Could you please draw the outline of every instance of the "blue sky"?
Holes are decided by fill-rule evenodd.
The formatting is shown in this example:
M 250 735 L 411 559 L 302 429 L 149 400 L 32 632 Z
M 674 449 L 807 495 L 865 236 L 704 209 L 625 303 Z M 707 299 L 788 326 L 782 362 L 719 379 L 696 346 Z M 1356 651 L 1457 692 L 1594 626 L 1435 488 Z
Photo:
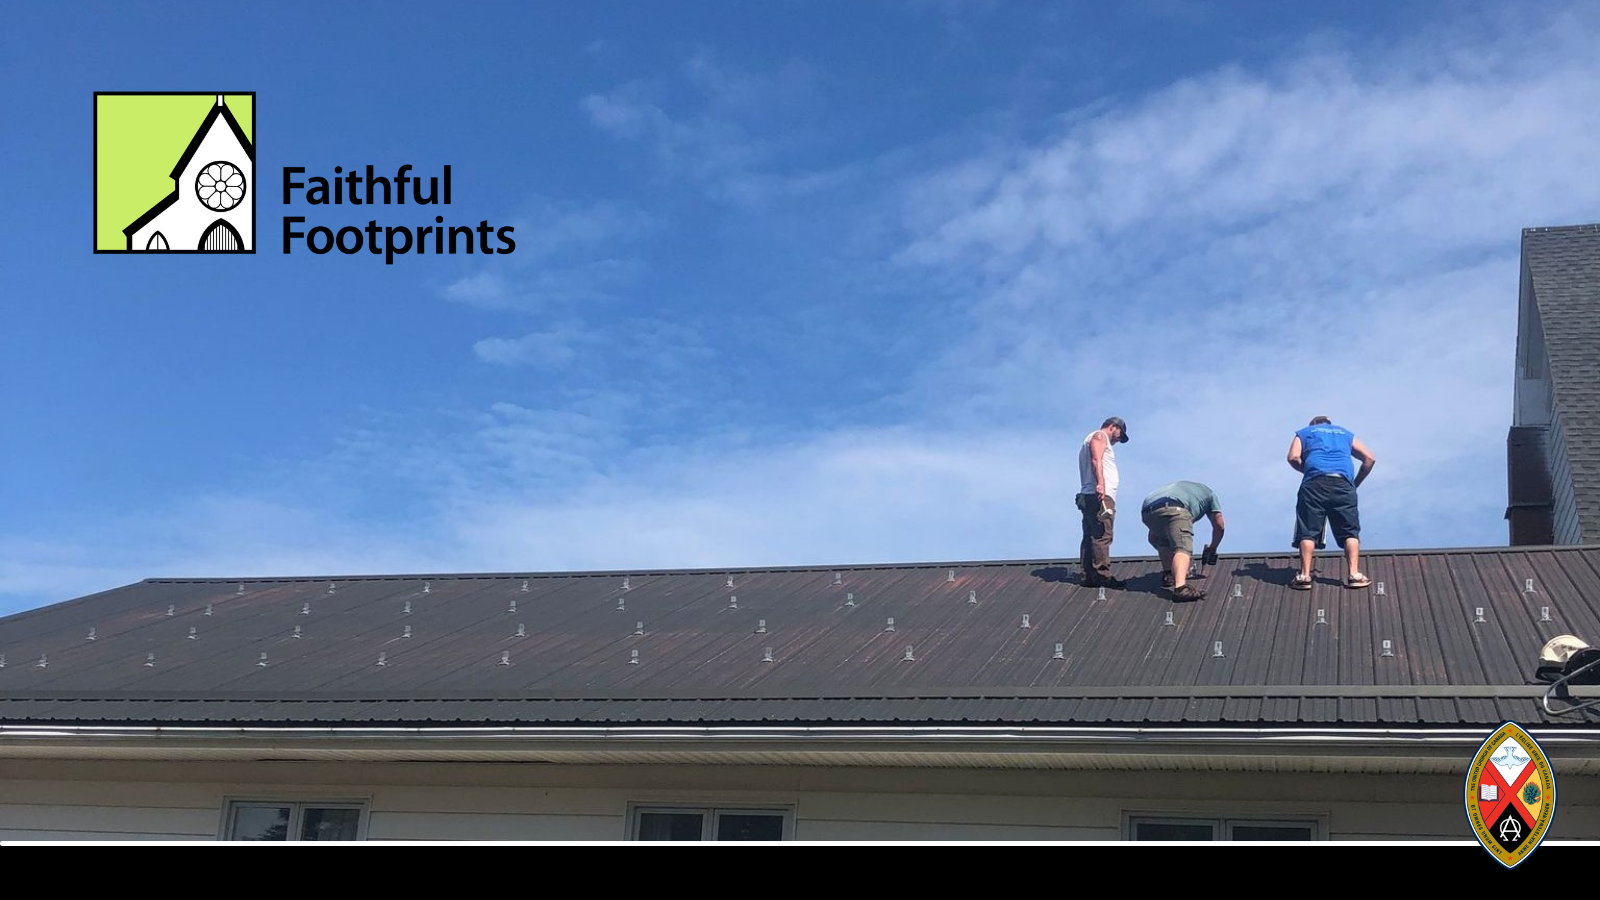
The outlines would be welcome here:
M 1600 131 L 1600 9 L 1593 4 L 815 2 L 411 5 L 14 4 L 0 38 L 9 210 L 0 239 L 0 614 L 152 577 L 761 565 L 1076 556 L 1075 447 L 1105 415 L 1125 416 L 1134 440 L 1120 450 L 1127 496 L 1180 477 L 1211 483 L 1230 515 L 1226 550 L 1287 551 L 1296 476 L 1282 461 L 1292 431 L 1319 413 L 1355 428 L 1381 459 L 1362 499 L 1369 548 L 1501 544 L 1520 228 L 1600 221 L 1592 137 Z M 241 258 L 92 255 L 92 93 L 97 90 L 256 91 L 259 253 Z M 430 224 L 433 216 L 516 227 L 513 255 L 382 258 L 278 252 L 283 215 L 334 223 Z M 455 203 L 420 217 L 399 207 L 283 208 L 277 190 L 283 166 L 396 168 L 405 162 L 425 176 L 452 165 Z M 1114 552 L 1148 553 L 1131 519 Z

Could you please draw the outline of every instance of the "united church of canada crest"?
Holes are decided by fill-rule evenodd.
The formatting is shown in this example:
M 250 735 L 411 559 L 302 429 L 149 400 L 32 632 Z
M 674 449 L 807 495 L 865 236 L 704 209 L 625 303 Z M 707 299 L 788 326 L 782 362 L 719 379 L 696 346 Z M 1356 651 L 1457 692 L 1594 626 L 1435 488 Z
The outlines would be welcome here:
M 1547 832 L 1554 814 L 1556 798 L 1554 776 L 1548 760 L 1535 740 L 1516 723 L 1506 722 L 1487 738 L 1472 761 L 1467 773 L 1465 788 L 1465 803 L 1468 820 L 1479 841 L 1494 858 L 1508 868 L 1518 865 L 1537 847 Z

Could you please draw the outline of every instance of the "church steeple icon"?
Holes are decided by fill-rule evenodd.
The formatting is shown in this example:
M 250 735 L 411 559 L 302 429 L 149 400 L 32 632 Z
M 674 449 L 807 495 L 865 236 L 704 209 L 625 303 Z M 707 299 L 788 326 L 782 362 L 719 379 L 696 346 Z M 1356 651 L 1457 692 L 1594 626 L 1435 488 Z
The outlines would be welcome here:
M 173 192 L 124 229 L 127 251 L 254 252 L 254 144 L 244 132 L 227 103 L 225 94 L 219 93 L 170 174 L 174 184 Z

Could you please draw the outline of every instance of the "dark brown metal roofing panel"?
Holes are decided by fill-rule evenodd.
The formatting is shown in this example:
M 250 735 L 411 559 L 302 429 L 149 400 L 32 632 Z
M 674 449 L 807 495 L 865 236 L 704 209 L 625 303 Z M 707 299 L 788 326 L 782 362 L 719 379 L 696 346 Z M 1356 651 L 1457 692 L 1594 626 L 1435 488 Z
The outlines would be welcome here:
M 1174 609 L 1174 605 L 1159 591 L 1159 573 L 1155 568 L 1142 575 L 1133 575 L 1122 590 L 1107 589 L 1107 601 L 1098 601 L 1098 588 L 1080 588 L 1080 594 L 1090 605 L 1089 615 L 1093 618 L 1094 627 L 1083 634 L 1086 642 L 1082 652 L 1075 652 L 1065 668 L 1058 683 L 1084 685 L 1118 685 L 1130 683 L 1140 671 L 1150 665 L 1150 649 L 1164 642 L 1160 633 L 1165 613 Z
M 338 691 L 378 686 L 397 691 L 433 689 L 444 685 L 522 687 L 530 676 L 526 667 L 498 666 L 502 653 L 509 653 L 513 663 L 526 663 L 529 656 L 550 652 L 569 634 L 572 622 L 582 615 L 594 596 L 610 588 L 611 579 L 572 579 L 560 582 L 528 579 L 529 591 L 521 591 L 523 579 L 468 581 L 421 579 L 406 582 L 380 605 L 370 607 L 370 620 L 361 631 L 348 631 L 326 649 L 347 659 L 342 673 L 323 684 L 321 690 Z M 525 625 L 523 637 L 517 636 L 518 625 Z M 387 665 L 378 667 L 380 653 Z
M 1071 713 L 1073 720 L 1078 721 L 1107 722 L 1116 720 L 1115 714 L 1122 701 L 1099 699 L 1086 699 L 1078 702 Z
M 1416 699 L 1385 699 L 1381 698 L 1376 700 L 1376 711 L 1377 721 L 1392 724 L 1407 724 L 1416 723 L 1419 719 Z
M 1459 717 L 1459 711 L 1456 701 L 1448 699 L 1418 699 L 1416 703 L 1418 722 L 1425 724 L 1449 724 L 1457 721 Z
M 1142 723 L 1149 720 L 1149 714 L 1155 702 L 1149 699 L 1126 699 L 1119 703 L 1117 709 L 1117 720 L 1128 723 Z
M 1588 572 L 1593 556 L 1557 553 L 1543 554 L 1533 593 L 1524 593 L 1525 583 L 1517 580 L 1504 554 L 1480 561 L 1486 580 L 1502 586 L 1506 596 L 1518 598 L 1508 606 L 1522 610 L 1515 626 L 1508 626 L 1506 636 L 1513 657 L 1514 669 L 1508 671 L 1505 677 L 1531 680 L 1544 644 L 1559 634 L 1595 634 L 1597 611 Z M 1543 620 L 1547 607 L 1549 620 Z
M 1152 723 L 1161 724 L 1176 724 L 1182 722 L 1189 706 L 1190 701 L 1179 699 L 1160 699 L 1152 702 L 1149 709 L 1146 713 L 1146 720 Z
M 1263 722 L 1280 723 L 1292 723 L 1298 720 L 1300 712 L 1300 700 L 1293 698 L 1269 698 L 1263 701 L 1261 708 L 1261 717 Z
M 1523 667 L 1536 657 L 1543 640 L 1539 640 L 1518 595 L 1507 590 L 1508 586 L 1492 575 L 1487 581 L 1472 557 L 1456 556 L 1446 558 L 1456 596 L 1466 599 L 1472 607 L 1485 606 L 1492 610 L 1492 616 L 1486 608 L 1486 623 L 1473 623 L 1481 658 L 1485 665 L 1487 679 L 1497 683 L 1520 683 L 1526 679 L 1528 670 Z M 1525 647 L 1531 641 L 1533 648 L 1531 657 Z
M 612 577 L 553 591 L 548 600 L 519 604 L 516 619 L 525 621 L 533 639 L 513 642 L 492 665 L 515 672 L 512 681 L 531 694 L 576 683 L 598 690 L 641 684 L 662 685 L 693 672 L 692 665 L 715 658 L 715 651 L 703 645 L 710 634 L 736 642 L 747 633 L 740 618 L 748 611 L 726 610 L 728 593 L 722 589 L 725 576 L 702 574 L 677 578 L 666 576 Z M 452 686 L 473 684 L 477 673 L 454 672 L 447 679 Z M 505 635 L 511 625 L 507 620 L 496 627 Z M 509 594 L 499 602 L 507 605 L 517 597 Z M 634 634 L 643 621 L 643 635 Z
M 135 685 L 149 679 L 143 665 L 149 652 L 166 649 L 175 641 L 181 641 L 188 627 L 211 622 L 202 615 L 207 602 L 219 602 L 224 592 L 221 585 L 146 586 L 142 583 L 0 620 L 0 653 L 6 654 L 6 668 L 0 670 L 0 690 L 76 690 L 108 684 Z M 95 629 L 95 640 L 89 640 L 89 629 Z
M 1020 628 L 1021 612 L 1015 617 L 1016 638 L 1006 638 L 1003 652 L 1010 654 L 1003 683 L 1016 684 L 1028 679 L 1038 663 L 1043 632 L 1057 605 L 1044 602 L 1021 568 L 1009 570 L 1009 586 L 1003 591 L 991 588 L 995 595 L 989 606 L 971 607 L 966 603 L 967 592 L 986 580 L 981 572 L 960 568 L 923 570 L 917 577 L 899 580 L 899 601 L 907 611 L 897 622 L 896 633 L 883 632 L 888 652 L 868 663 L 867 683 L 878 687 L 939 684 L 941 671 L 948 683 L 967 683 L 972 670 L 964 664 L 967 642 L 977 635 L 969 635 L 966 629 L 1007 631 L 1006 610 L 1019 608 L 1029 615 L 1031 628 Z M 916 662 L 904 661 L 904 648 L 913 647 Z
M 1482 683 L 1483 673 L 1473 629 L 1471 609 L 1465 607 L 1458 593 L 1451 588 L 1446 568 L 1416 557 L 1399 557 L 1392 560 L 1394 584 L 1390 591 L 1398 609 L 1407 647 L 1406 666 L 1412 683 L 1425 684 L 1462 683 L 1467 684 Z
M 997 667 L 1006 669 L 1008 682 L 1033 684 L 1045 673 L 1061 667 L 1046 654 L 1024 652 L 1013 660 L 1006 657 L 1020 629 L 1021 615 L 1029 614 L 1033 632 L 1048 634 L 1072 600 L 1071 585 L 1047 581 L 1021 567 L 994 567 L 979 569 L 956 568 L 954 581 L 946 580 L 950 570 L 935 569 L 920 577 L 926 581 L 916 589 L 925 599 L 909 620 L 907 630 L 897 632 L 905 645 L 914 645 L 917 659 L 914 665 L 889 668 L 892 678 L 878 683 L 949 685 L 981 683 L 983 667 L 1005 657 Z
M 1361 569 L 1374 581 L 1371 587 L 1357 591 L 1366 600 L 1372 629 L 1371 642 L 1374 658 L 1373 683 L 1383 685 L 1403 685 L 1419 683 L 1413 673 L 1413 659 L 1419 656 L 1437 656 L 1437 646 L 1432 634 L 1419 633 L 1414 635 L 1408 633 L 1400 607 L 1404 600 L 1397 592 L 1397 562 L 1393 557 L 1378 556 L 1365 559 Z M 1383 641 L 1389 641 L 1391 656 L 1383 656 Z M 1384 593 L 1380 594 L 1378 585 L 1383 585 Z
M 1551 623 L 1539 623 L 1542 635 L 1549 636 L 1564 633 L 1577 635 L 1592 645 L 1600 646 L 1600 554 L 1556 554 L 1535 584 L 1535 596 L 1546 598 L 1529 606 L 1550 606 Z M 1510 575 L 1514 585 L 1524 584 Z M 1501 557 L 1503 563 L 1508 554 Z
M 827 595 L 829 576 L 821 572 L 790 572 L 782 573 L 737 573 L 730 588 L 725 578 L 705 581 L 692 600 L 661 619 L 667 631 L 640 642 L 641 666 L 629 669 L 620 654 L 614 662 L 603 665 L 605 683 L 624 685 L 648 684 L 676 688 L 711 683 L 742 689 L 771 680 L 786 682 L 802 663 L 801 651 L 809 642 L 806 636 L 826 629 L 806 623 L 805 610 L 821 613 L 817 601 Z M 773 647 L 773 662 L 764 662 L 764 648 Z M 760 620 L 767 620 L 768 632 L 757 633 Z
M 1040 640 L 1041 650 L 1049 649 L 1053 656 L 1053 645 L 1057 640 L 1063 643 L 1064 658 L 1052 683 L 1059 685 L 1091 685 L 1104 683 L 1106 663 L 1115 638 L 1108 632 L 1118 620 L 1126 616 L 1147 617 L 1149 612 L 1143 608 L 1151 598 L 1126 589 L 1107 589 L 1105 601 L 1098 600 L 1098 588 L 1075 587 L 1060 614 L 1048 623 L 1048 642 Z M 1018 639 L 1012 645 L 1020 649 L 1024 644 Z
M 1307 598 L 1300 603 L 1304 606 L 1307 624 L 1304 631 L 1305 643 L 1303 670 L 1303 684 L 1340 684 L 1339 657 L 1343 634 L 1348 624 L 1340 614 L 1340 609 L 1334 602 L 1345 593 L 1342 589 L 1329 586 L 1315 575 L 1316 584 L 1311 592 L 1296 592 Z
M 1497 701 L 1485 699 L 1462 699 L 1457 701 L 1457 705 L 1462 721 L 1472 723 L 1483 723 L 1493 721 L 1500 721 Z
M 1154 560 L 1122 560 L 1131 587 L 1096 601 L 1095 591 L 1061 580 L 1066 567 L 1027 563 L 860 567 L 840 570 L 797 568 L 736 572 L 730 589 L 723 572 L 641 573 L 624 578 L 616 573 L 479 577 L 447 576 L 332 579 L 292 579 L 227 581 L 149 581 L 0 621 L 0 697 L 54 690 L 85 699 L 79 717 L 151 717 L 154 710 L 199 709 L 170 703 L 140 705 L 139 697 L 245 691 L 256 705 L 214 707 L 292 718 L 293 701 L 376 692 L 391 696 L 460 690 L 534 700 L 554 694 L 590 696 L 596 722 L 634 710 L 720 709 L 755 691 L 770 699 L 792 690 L 797 706 L 762 700 L 761 721 L 795 710 L 827 710 L 860 721 L 995 719 L 996 715 L 1078 722 L 1189 721 L 1206 714 L 1271 722 L 1476 721 L 1496 714 L 1493 700 L 1464 700 L 1456 713 L 1443 701 L 1299 699 L 1284 697 L 1187 700 L 1139 698 L 1075 700 L 1077 687 L 1342 684 L 1522 684 L 1542 641 L 1557 629 L 1600 630 L 1600 548 L 1366 553 L 1368 571 L 1389 590 L 1348 591 L 1323 578 L 1309 594 L 1288 590 L 1291 558 L 1227 557 L 1207 578 L 1208 600 L 1176 605 L 1157 592 L 1159 567 Z M 372 714 L 441 716 L 440 721 L 490 720 L 517 710 L 549 710 L 485 700 L 481 716 L 459 702 L 379 703 Z M 1008 699 L 1008 690 L 1061 690 L 1063 698 Z M 650 700 L 661 691 L 707 699 L 700 705 Z M 1540 594 L 1525 601 L 1519 578 L 1534 577 Z M 1469 622 L 1474 604 L 1492 608 L 1488 623 Z M 347 715 L 350 705 L 320 705 L 318 715 Z M 884 691 L 915 691 L 915 701 L 884 698 Z M 976 687 L 989 699 L 947 696 Z M 1380 657 L 1385 637 L 1394 641 L 1395 657 Z M 1531 721 L 1536 703 L 1512 703 Z M 1329 625 L 1314 625 L 1318 607 L 1328 609 Z M 1323 570 L 1340 566 L 1332 554 L 1318 558 Z M 1552 623 L 1537 621 L 1542 605 L 1552 606 Z M 857 594 L 856 609 L 842 606 L 846 593 Z M 888 615 L 896 616 L 896 632 L 883 631 Z
M 1260 720 L 1263 702 L 1257 698 L 1228 698 L 1223 705 L 1221 715 L 1222 721 L 1229 723 L 1254 723 Z
M 772 620 L 780 629 L 771 641 L 750 645 L 752 651 L 736 662 L 747 673 L 743 680 L 771 687 L 809 683 L 817 684 L 848 683 L 867 685 L 873 675 L 902 662 L 904 644 L 913 642 L 929 626 L 923 610 L 913 608 L 912 598 L 936 577 L 930 569 L 854 570 L 842 576 L 843 585 L 832 586 L 830 572 L 815 572 L 816 586 L 807 585 L 805 589 L 817 591 L 810 604 L 803 606 L 790 602 L 797 597 L 779 596 Z M 761 663 L 763 647 L 773 646 L 775 664 Z M 896 618 L 896 632 L 885 631 L 889 617 Z M 913 641 L 902 641 L 901 629 L 913 634 Z M 701 669 L 701 677 L 713 676 L 715 669 Z M 771 672 L 756 671 L 761 666 L 770 666 Z
M 1272 684 L 1316 683 L 1307 677 L 1308 660 L 1314 645 L 1315 601 L 1314 592 L 1293 591 L 1287 587 L 1296 572 L 1297 559 L 1288 564 L 1272 568 L 1264 561 L 1252 561 L 1249 569 L 1239 573 L 1242 593 L 1253 602 L 1266 605 L 1275 620 L 1273 651 L 1270 657 L 1262 683 Z
M 1368 698 L 1342 698 L 1337 701 L 1337 720 L 1342 722 L 1372 724 L 1380 721 L 1377 712 L 1377 704 L 1375 700 Z
M 821 700 L 634 700 L 612 701 L 550 700 L 336 702 L 245 700 L 217 701 L 65 701 L 52 704 L 0 700 L 0 714 L 6 722 L 228 725 L 478 725 L 541 724 L 564 725 L 719 723 L 875 723 L 1096 725 L 1127 724 L 1315 725 L 1319 724 L 1410 725 L 1418 722 L 1408 700 L 1364 700 L 1336 715 L 1331 705 L 1342 701 L 1288 701 L 1302 706 L 1301 712 L 1289 716 L 1275 706 L 1283 701 L 1236 698 L 1145 701 L 983 700 L 964 698 L 944 703 L 913 699 L 885 699 L 872 702 Z M 1530 702 L 1504 699 L 1440 717 L 1445 725 L 1489 728 L 1507 719 L 1552 725 L 1563 723 L 1530 713 Z M 1376 717 L 1369 722 L 1359 719 L 1369 711 Z
M 1331 607 L 1328 615 L 1336 622 L 1340 641 L 1337 656 L 1337 673 L 1331 683 L 1346 684 L 1374 684 L 1379 644 L 1374 632 L 1371 604 L 1373 589 L 1354 590 L 1335 588 L 1313 591 L 1327 597 Z M 1322 569 L 1330 578 L 1343 582 L 1343 562 L 1336 559 L 1325 562 Z M 1370 565 L 1377 561 L 1369 559 L 1365 565 Z
M 1307 723 L 1320 723 L 1337 722 L 1340 718 L 1340 701 L 1328 698 L 1308 698 L 1300 701 L 1299 721 Z
M 1151 605 L 1148 617 L 1141 617 L 1137 620 L 1150 632 L 1141 654 L 1135 658 L 1130 654 L 1130 665 L 1125 671 L 1122 683 L 1130 685 L 1154 685 L 1164 683 L 1180 652 L 1186 652 L 1190 645 L 1198 646 L 1197 641 L 1186 641 L 1185 637 L 1193 630 L 1193 624 L 1199 611 L 1198 603 L 1170 603 L 1164 606 Z M 1169 614 L 1174 624 L 1169 626 L 1164 623 Z
M 1268 601 L 1260 594 L 1273 586 L 1260 580 L 1244 580 L 1249 568 L 1219 565 L 1213 568 L 1207 603 L 1219 598 L 1250 610 L 1249 622 L 1236 647 L 1238 657 L 1231 683 L 1246 685 L 1281 683 L 1273 681 L 1275 663 L 1282 656 L 1297 653 L 1299 649 L 1298 630 L 1287 621 L 1285 613 L 1292 608 L 1291 597 L 1282 597 L 1276 602 Z M 1238 587 L 1241 596 L 1236 599 L 1232 597 L 1234 585 Z M 1295 639 L 1285 641 L 1284 634 L 1293 634 Z M 1258 565 L 1265 567 L 1267 561 L 1261 560 Z
M 1492 712 L 1474 724 L 1490 728 L 1500 725 L 1507 721 L 1515 721 L 1525 725 L 1543 723 L 1549 725 L 1570 725 L 1577 724 L 1592 727 L 1595 720 L 1574 722 L 1571 718 L 1554 717 L 1544 714 L 1537 701 L 1515 700 L 1489 701 L 1492 706 Z
M 1400 558 L 1393 562 L 1393 583 L 1389 591 L 1398 610 L 1400 623 L 1406 642 L 1403 668 L 1413 683 L 1436 684 L 1458 682 L 1467 684 L 1482 683 L 1483 671 L 1477 634 L 1470 615 L 1463 617 L 1459 595 L 1445 555 Z
M 1220 658 L 1214 657 L 1214 643 L 1221 623 L 1228 614 L 1229 604 L 1221 598 L 1208 598 L 1204 601 L 1175 604 L 1165 607 L 1174 613 L 1176 640 L 1171 643 L 1171 654 L 1164 664 L 1154 667 L 1158 677 L 1154 684 L 1227 684 L 1231 677 L 1233 661 L 1240 653 L 1236 634 L 1224 638 L 1224 655 Z
M 1187 722 L 1220 722 L 1225 701 L 1220 699 L 1208 699 L 1193 699 L 1184 710 L 1183 720 Z

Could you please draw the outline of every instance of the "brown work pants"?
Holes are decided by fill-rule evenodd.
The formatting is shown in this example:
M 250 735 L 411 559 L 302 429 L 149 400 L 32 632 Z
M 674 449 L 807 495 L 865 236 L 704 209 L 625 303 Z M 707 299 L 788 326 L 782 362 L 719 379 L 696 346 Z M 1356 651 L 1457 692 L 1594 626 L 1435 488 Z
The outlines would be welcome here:
M 1100 498 L 1094 494 L 1077 494 L 1076 503 L 1082 514 L 1082 529 L 1081 560 L 1084 582 L 1090 584 L 1112 580 L 1110 549 L 1114 532 L 1114 518 L 1101 519 L 1099 515 L 1102 505 Z

